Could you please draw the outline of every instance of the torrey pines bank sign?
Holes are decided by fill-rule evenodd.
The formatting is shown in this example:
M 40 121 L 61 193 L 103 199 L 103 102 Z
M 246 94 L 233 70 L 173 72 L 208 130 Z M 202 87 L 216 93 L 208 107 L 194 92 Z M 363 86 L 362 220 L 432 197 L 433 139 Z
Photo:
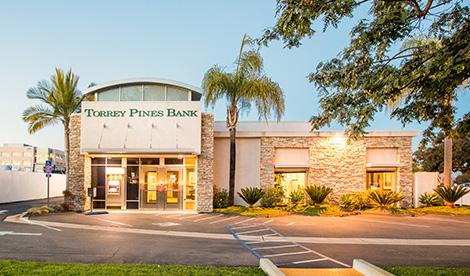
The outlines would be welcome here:
M 201 102 L 197 101 L 140 102 L 130 102 L 86 102 L 82 103 L 81 122 L 81 153 L 88 153 L 179 153 L 200 154 L 201 140 Z

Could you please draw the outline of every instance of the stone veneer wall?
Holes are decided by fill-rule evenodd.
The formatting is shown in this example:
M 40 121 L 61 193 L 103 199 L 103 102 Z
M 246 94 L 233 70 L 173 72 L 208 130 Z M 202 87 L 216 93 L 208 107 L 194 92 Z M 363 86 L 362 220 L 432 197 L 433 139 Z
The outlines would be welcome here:
M 396 137 L 364 137 L 345 145 L 336 141 L 330 137 L 261 137 L 261 144 L 260 171 L 260 182 L 262 187 L 267 187 L 273 185 L 274 181 L 274 162 L 275 148 L 309 148 L 309 156 L 308 181 L 307 185 L 316 184 L 326 185 L 333 188 L 331 199 L 337 202 L 343 194 L 355 191 L 363 191 L 366 187 L 366 148 L 381 147 L 391 147 L 398 148 L 399 162 L 405 165 L 397 169 L 397 177 L 398 189 L 405 197 L 402 203 L 403 207 L 412 205 L 413 187 L 412 164 L 412 137 Z
M 213 208 L 213 183 L 214 175 L 213 171 L 214 163 L 214 117 L 212 114 L 202 113 L 201 124 L 201 153 L 197 159 L 197 172 L 196 205 L 196 212 L 212 212 Z
M 72 196 L 68 202 L 74 211 L 84 211 L 90 209 L 90 198 L 86 194 L 87 188 L 91 186 L 91 158 L 80 153 L 80 115 L 76 114 L 71 117 L 70 126 L 70 146 L 69 183 L 69 189 L 68 189 Z

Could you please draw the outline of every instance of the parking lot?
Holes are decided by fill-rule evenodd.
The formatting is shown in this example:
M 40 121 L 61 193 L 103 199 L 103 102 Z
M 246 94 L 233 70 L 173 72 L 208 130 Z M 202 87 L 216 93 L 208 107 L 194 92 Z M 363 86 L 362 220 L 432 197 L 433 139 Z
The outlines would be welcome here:
M 429 215 L 416 217 L 402 216 L 361 215 L 346 217 L 314 217 L 296 216 L 274 217 L 252 217 L 218 214 L 202 214 L 178 212 L 112 212 L 108 214 L 90 216 L 74 213 L 61 213 L 37 217 L 17 223 L 7 222 L 0 223 L 0 233 L 11 232 L 0 236 L 0 258 L 10 258 L 89 262 L 207 264 L 234 266 L 243 265 L 255 266 L 259 257 L 267 257 L 281 267 L 346 267 L 351 265 L 354 258 L 362 258 L 381 266 L 408 265 L 469 266 L 470 246 L 470 219 L 466 217 L 434 216 Z

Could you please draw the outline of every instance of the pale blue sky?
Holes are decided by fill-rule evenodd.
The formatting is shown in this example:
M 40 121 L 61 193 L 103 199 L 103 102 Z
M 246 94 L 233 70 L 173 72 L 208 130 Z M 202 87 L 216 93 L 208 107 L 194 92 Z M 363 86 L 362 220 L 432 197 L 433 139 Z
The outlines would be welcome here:
M 62 126 L 49 127 L 33 135 L 29 135 L 25 124 L 21 119 L 22 110 L 35 102 L 26 99 L 25 92 L 40 80 L 49 78 L 55 67 L 71 68 L 81 77 L 79 85 L 82 90 L 91 82 L 100 83 L 118 79 L 138 77 L 158 77 L 172 79 L 199 86 L 206 70 L 214 64 L 230 66 L 236 56 L 241 38 L 245 32 L 253 37 L 259 37 L 264 29 L 274 24 L 275 1 L 251 1 L 247 0 L 235 1 L 145 1 L 89 0 L 73 1 L 32 0 L 28 1 L 0 1 L 0 124 L 2 128 L 0 135 L 0 143 L 18 142 L 60 148 L 64 147 Z M 314 70 L 318 62 L 335 56 L 349 41 L 349 28 L 352 21 L 346 20 L 338 29 L 318 34 L 298 49 L 284 49 L 280 43 L 273 43 L 271 47 L 262 49 L 266 73 L 283 88 L 286 98 L 286 113 L 282 120 L 305 121 L 318 112 L 316 90 L 305 76 Z M 370 129 L 403 129 L 399 122 L 390 120 L 386 114 L 379 114 Z M 225 103 L 221 102 L 214 110 L 217 120 L 225 120 Z M 459 101 L 459 113 L 468 112 L 469 107 L 464 105 L 470 98 L 468 94 Z M 405 129 L 422 131 L 426 125 L 410 124 Z M 251 112 L 244 120 L 257 120 L 256 112 Z M 342 129 L 338 125 L 330 129 Z

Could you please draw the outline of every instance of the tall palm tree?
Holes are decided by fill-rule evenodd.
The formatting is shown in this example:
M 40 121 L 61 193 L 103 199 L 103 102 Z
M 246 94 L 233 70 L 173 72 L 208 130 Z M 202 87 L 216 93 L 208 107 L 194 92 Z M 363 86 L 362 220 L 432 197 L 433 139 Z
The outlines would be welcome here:
M 215 65 L 206 72 L 202 84 L 204 92 L 204 102 L 206 107 L 210 105 L 214 106 L 219 99 L 225 98 L 227 102 L 227 125 L 230 135 L 229 197 L 230 203 L 233 206 L 235 191 L 236 144 L 236 129 L 240 111 L 248 111 L 253 103 L 255 105 L 260 119 L 268 119 L 273 113 L 279 121 L 284 112 L 284 97 L 283 92 L 279 85 L 268 77 L 263 72 L 263 61 L 258 50 L 252 48 L 254 42 L 246 35 L 244 35 L 239 51 L 238 56 L 234 63 L 235 69 L 233 72 L 226 72 L 220 67 Z M 249 50 L 244 48 L 249 46 Z
M 28 131 L 32 134 L 47 126 L 62 123 L 64 130 L 64 146 L 66 166 L 66 191 L 69 187 L 68 179 L 69 173 L 69 137 L 70 131 L 69 127 L 71 115 L 79 110 L 84 97 L 77 88 L 79 77 L 73 73 L 71 69 L 65 74 L 63 70 L 56 68 L 55 74 L 51 76 L 50 81 L 42 81 L 38 82 L 37 86 L 29 89 L 26 94 L 28 99 L 38 100 L 42 103 L 25 109 L 22 117 L 24 121 L 28 123 Z

